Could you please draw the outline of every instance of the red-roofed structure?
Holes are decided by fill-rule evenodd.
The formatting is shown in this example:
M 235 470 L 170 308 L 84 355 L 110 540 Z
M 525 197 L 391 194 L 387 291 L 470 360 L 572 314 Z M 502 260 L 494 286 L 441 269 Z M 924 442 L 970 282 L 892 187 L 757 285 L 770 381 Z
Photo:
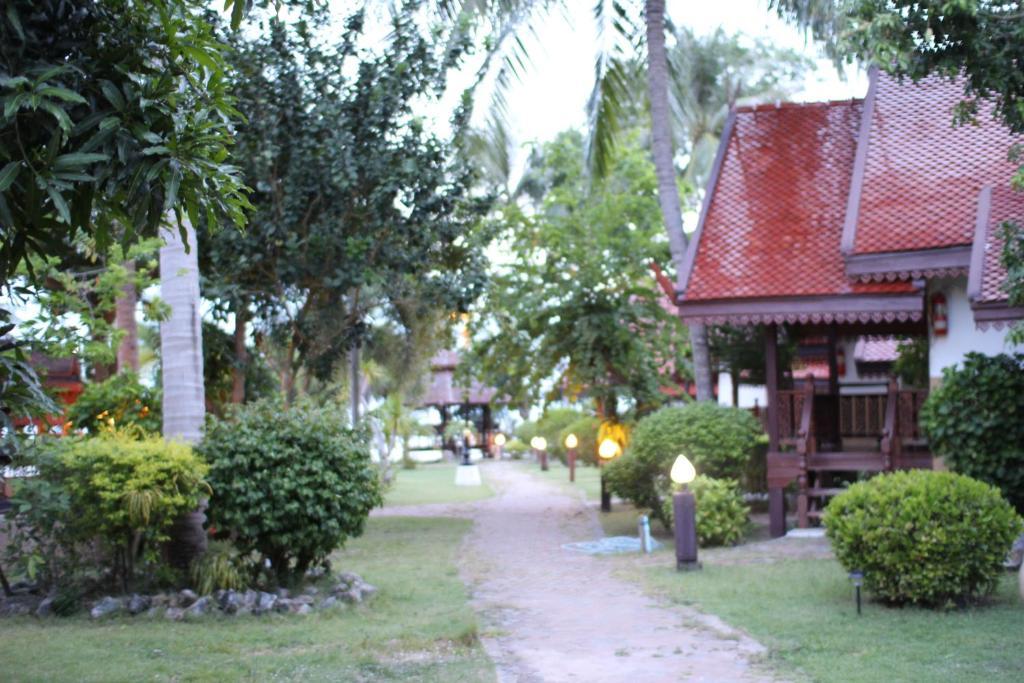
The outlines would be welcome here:
M 871 375 L 855 371 L 891 365 L 896 338 L 929 338 L 929 374 L 936 382 L 943 368 L 958 362 L 967 351 L 1000 352 L 1005 344 L 1001 327 L 1024 316 L 1024 309 L 1009 307 L 1003 285 L 1006 274 L 1000 262 L 1002 222 L 1024 219 L 1024 196 L 1008 188 L 1016 166 L 1007 159 L 1015 137 L 982 106 L 977 125 L 953 126 L 954 108 L 963 96 L 962 83 L 936 77 L 906 84 L 873 69 L 865 100 L 736 108 L 728 119 L 709 182 L 701 216 L 677 279 L 677 306 L 683 322 L 764 326 L 767 373 L 769 450 L 768 471 L 773 535 L 785 533 L 784 487 L 796 482 L 798 523 L 804 527 L 820 514 L 824 500 L 836 492 L 829 479 L 836 473 L 932 466 L 932 457 L 917 428 L 917 413 L 928 389 L 901 386 L 894 380 L 871 396 Z M 778 331 L 782 325 L 791 341 L 824 348 L 824 358 L 802 358 L 799 367 L 778 368 Z M 839 360 L 858 338 L 891 341 L 860 343 L 856 369 L 847 372 Z

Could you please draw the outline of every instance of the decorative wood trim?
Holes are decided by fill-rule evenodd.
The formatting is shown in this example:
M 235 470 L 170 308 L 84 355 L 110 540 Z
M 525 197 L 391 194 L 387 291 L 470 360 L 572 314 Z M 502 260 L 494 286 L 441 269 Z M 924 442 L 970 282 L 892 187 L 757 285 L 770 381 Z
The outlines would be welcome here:
M 983 186 L 979 194 L 975 231 L 970 258 L 970 267 L 968 276 L 967 293 L 969 300 L 973 302 L 980 298 L 983 278 L 985 251 L 988 238 L 988 227 L 990 222 L 992 193 L 992 189 L 990 185 Z
M 724 162 L 733 132 L 736 118 L 736 109 L 732 108 L 725 123 L 723 131 L 710 174 L 702 204 L 701 213 L 697 227 L 689 242 L 682 266 L 677 273 L 677 300 L 683 300 L 694 265 L 700 241 Z
M 1024 307 L 1010 307 L 1006 301 L 972 304 L 973 313 L 976 326 L 981 330 L 985 330 L 991 327 L 998 330 L 1008 326 L 1019 320 L 1024 320 Z
M 846 323 L 908 321 L 918 321 L 924 316 L 924 292 L 916 291 L 911 293 L 887 295 L 880 294 L 832 295 L 719 300 L 690 302 L 684 300 L 678 303 L 679 314 L 684 321 L 708 324 L 726 324 L 815 323 Z
M 853 252 L 855 244 L 857 222 L 859 218 L 859 210 L 870 138 L 870 132 L 878 85 L 878 69 L 876 65 L 869 68 L 869 85 L 862 112 L 862 118 L 860 126 L 850 187 L 847 199 L 847 206 L 840 246 L 841 253 L 848 254 Z
M 966 274 L 971 262 L 971 246 L 964 245 L 935 249 L 846 255 L 845 259 L 847 275 L 865 281 L 890 281 L 961 275 Z

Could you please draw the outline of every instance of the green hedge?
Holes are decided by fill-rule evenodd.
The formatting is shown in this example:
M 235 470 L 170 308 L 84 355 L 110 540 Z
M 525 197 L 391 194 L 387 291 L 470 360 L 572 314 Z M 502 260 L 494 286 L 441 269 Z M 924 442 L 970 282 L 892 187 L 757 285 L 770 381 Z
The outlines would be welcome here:
M 963 605 L 991 592 L 1003 571 L 1002 563 L 1022 526 L 1021 519 L 995 487 L 959 474 L 926 470 L 914 470 L 880 475 L 854 485 L 831 501 L 822 518 L 838 560 L 849 571 L 862 570 L 866 588 L 886 603 L 937 606 Z
M 921 412 L 921 424 L 934 453 L 942 456 L 951 469 L 997 486 L 1018 511 L 1024 512 L 1024 354 L 989 356 L 969 352 L 960 368 L 947 368 L 941 385 L 930 394 Z

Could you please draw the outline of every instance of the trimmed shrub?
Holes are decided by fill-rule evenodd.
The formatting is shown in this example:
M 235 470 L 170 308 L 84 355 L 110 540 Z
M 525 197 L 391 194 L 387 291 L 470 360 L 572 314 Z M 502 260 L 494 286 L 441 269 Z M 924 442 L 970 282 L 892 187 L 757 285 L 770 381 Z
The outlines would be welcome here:
M 159 390 L 142 385 L 134 372 L 124 371 L 104 381 L 87 385 L 73 405 L 69 406 L 67 416 L 74 429 L 88 429 L 89 433 L 94 435 L 114 427 L 118 429 L 136 427 L 145 433 L 159 434 L 161 430 L 161 395 Z
M 97 543 L 102 555 L 102 567 L 126 589 L 143 569 L 148 580 L 161 567 L 160 544 L 168 540 L 171 528 L 180 517 L 196 509 L 209 489 L 204 479 L 208 468 L 187 446 L 154 436 L 135 439 L 118 432 L 110 432 L 98 437 L 47 439 L 35 461 L 39 476 L 20 482 L 13 502 L 16 526 L 23 527 L 28 537 L 15 539 L 28 562 L 34 562 L 52 580 L 76 571 L 77 549 Z M 33 555 L 51 552 L 51 557 Z
M 309 567 L 322 562 L 349 538 L 361 535 L 370 510 L 382 503 L 380 485 L 364 435 L 346 428 L 338 410 L 304 404 L 288 407 L 275 402 L 261 401 L 233 410 L 225 420 L 209 419 L 199 451 L 210 462 L 210 482 L 214 492 L 210 504 L 211 521 L 219 534 L 229 534 L 242 553 L 256 552 L 269 562 L 278 582 L 288 585 L 301 577 Z
M 849 571 L 863 571 L 865 587 L 885 603 L 942 606 L 963 605 L 991 592 L 1003 571 L 1002 562 L 1023 525 L 1020 518 L 995 487 L 959 474 L 924 469 L 884 474 L 854 485 L 831 501 L 822 518 L 838 560 Z
M 504 452 L 508 453 L 509 457 L 516 460 L 522 459 L 526 453 L 530 451 L 530 447 L 526 443 L 516 438 L 507 441 L 503 449 Z
M 738 486 L 733 480 L 717 479 L 700 475 L 689 485 L 696 499 L 696 525 L 699 546 L 710 547 L 735 544 L 741 540 L 748 525 L 748 507 L 744 502 Z M 674 523 L 673 514 L 673 501 L 671 495 L 666 495 L 662 503 L 664 518 Z
M 564 445 L 566 437 L 571 433 L 576 435 L 578 440 L 577 453 L 577 461 L 593 465 L 597 464 L 598 435 L 600 427 L 600 422 L 598 418 L 591 416 L 584 416 L 578 418 L 562 429 L 558 436 L 558 442 Z M 567 462 L 568 454 L 563 445 L 564 462 Z
M 538 421 L 524 423 L 516 430 L 516 434 L 519 439 L 528 445 L 534 436 L 543 436 L 547 442 L 547 451 L 550 456 L 565 463 L 567 454 L 561 434 L 566 427 L 580 419 L 584 415 L 580 411 L 570 408 L 552 408 L 547 410 Z
M 947 368 L 941 385 L 931 393 L 921 411 L 921 425 L 935 454 L 941 455 L 953 470 L 996 486 L 1018 511 L 1024 512 L 1024 354 L 986 356 L 976 353 L 968 353 L 961 368 Z
M 699 474 L 718 479 L 740 480 L 762 434 L 758 420 L 747 411 L 706 402 L 700 402 L 678 407 L 664 408 L 640 420 L 625 453 L 606 468 L 605 477 L 612 492 L 632 502 L 639 508 L 648 510 L 668 527 L 672 521 L 664 513 L 663 501 L 669 489 L 668 473 L 677 456 L 682 452 L 690 458 Z

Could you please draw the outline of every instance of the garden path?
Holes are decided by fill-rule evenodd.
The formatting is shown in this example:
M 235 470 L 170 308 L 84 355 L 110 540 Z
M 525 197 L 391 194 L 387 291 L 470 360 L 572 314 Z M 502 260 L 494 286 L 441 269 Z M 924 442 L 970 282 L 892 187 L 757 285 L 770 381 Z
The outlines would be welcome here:
M 567 681 L 649 683 L 676 681 L 747 681 L 772 680 L 771 675 L 753 664 L 765 648 L 713 617 L 684 607 L 659 605 L 631 583 L 614 576 L 612 562 L 562 548 L 562 544 L 600 537 L 601 529 L 594 509 L 561 487 L 533 476 L 513 463 L 486 463 L 483 477 L 498 492 L 495 498 L 463 504 L 396 507 L 374 512 L 387 515 L 470 516 L 476 523 L 467 540 L 461 563 L 464 578 L 472 588 L 474 605 L 482 617 L 484 646 L 495 663 L 500 683 L 530 683 Z

